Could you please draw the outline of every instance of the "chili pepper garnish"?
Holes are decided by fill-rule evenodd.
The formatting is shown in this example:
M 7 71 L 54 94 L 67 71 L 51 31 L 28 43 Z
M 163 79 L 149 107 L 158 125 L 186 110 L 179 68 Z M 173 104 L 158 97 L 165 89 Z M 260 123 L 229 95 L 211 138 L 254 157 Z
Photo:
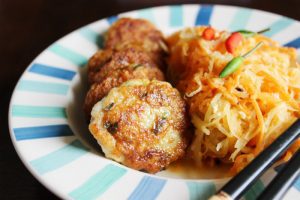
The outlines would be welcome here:
M 235 32 L 237 32 L 241 33 L 245 38 L 248 38 L 253 36 L 257 34 L 261 34 L 270 30 L 270 28 L 265 28 L 267 29 L 264 29 L 260 31 L 256 32 L 245 30 L 239 30 Z
M 213 40 L 215 36 L 215 31 L 212 27 L 208 27 L 203 31 L 202 35 L 203 39 L 208 40 Z
M 235 48 L 237 47 L 242 40 L 244 38 L 248 38 L 253 36 L 257 34 L 260 34 L 266 32 L 270 30 L 270 28 L 267 28 L 260 31 L 256 32 L 245 30 L 239 30 L 237 31 L 232 33 L 227 39 L 225 43 L 226 49 L 229 53 L 234 53 Z
M 223 78 L 231 74 L 237 70 L 246 58 L 250 55 L 260 47 L 263 45 L 263 42 L 259 42 L 255 47 L 248 52 L 241 56 L 238 56 L 232 59 L 224 68 L 219 75 L 220 78 Z
M 242 34 L 238 32 L 235 32 L 231 34 L 227 39 L 225 43 L 226 49 L 229 53 L 233 53 L 234 51 L 234 50 L 242 40 L 243 39 L 243 35 Z

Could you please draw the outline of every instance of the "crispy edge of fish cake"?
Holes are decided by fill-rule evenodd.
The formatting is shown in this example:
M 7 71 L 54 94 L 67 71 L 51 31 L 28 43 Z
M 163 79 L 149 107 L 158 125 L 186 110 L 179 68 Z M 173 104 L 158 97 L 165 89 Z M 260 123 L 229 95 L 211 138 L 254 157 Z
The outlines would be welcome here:
M 156 28 L 152 23 L 148 21 L 143 19 L 121 18 L 112 25 L 107 32 L 105 36 L 105 48 L 110 49 L 114 49 L 119 50 L 125 47 L 133 45 L 136 46 L 140 46 L 144 51 L 148 53 L 155 63 L 163 70 L 165 69 L 165 56 L 167 55 L 168 49 L 164 36 L 161 31 Z
M 87 93 L 85 98 L 84 107 L 85 114 L 88 120 L 90 118 L 90 114 L 93 106 L 105 96 L 107 95 L 112 88 L 120 86 L 123 83 L 129 80 L 134 79 L 141 79 L 158 80 L 162 81 L 165 80 L 164 75 L 160 70 L 160 69 L 153 67 L 142 66 L 138 66 L 135 68 L 130 68 L 118 69 L 113 71 L 100 82 L 93 83 Z
M 107 157 L 122 163 L 127 166 L 139 170 L 144 170 L 151 173 L 155 173 L 166 167 L 172 162 L 182 157 L 188 144 L 187 125 L 188 125 L 187 112 L 184 101 L 181 97 L 178 91 L 167 82 L 143 80 L 134 80 L 124 83 L 119 87 L 111 90 L 107 97 L 103 99 L 95 105 L 92 111 L 92 119 L 89 128 L 95 138 L 101 146 Z
M 132 46 L 119 50 L 121 51 L 113 51 L 109 49 L 98 52 L 90 59 L 88 66 L 88 80 L 91 85 L 96 82 L 100 82 L 108 76 L 109 76 L 111 72 L 119 69 L 128 68 L 136 68 L 140 66 L 155 68 L 159 68 L 153 60 L 149 56 L 149 55 L 140 48 L 136 46 Z

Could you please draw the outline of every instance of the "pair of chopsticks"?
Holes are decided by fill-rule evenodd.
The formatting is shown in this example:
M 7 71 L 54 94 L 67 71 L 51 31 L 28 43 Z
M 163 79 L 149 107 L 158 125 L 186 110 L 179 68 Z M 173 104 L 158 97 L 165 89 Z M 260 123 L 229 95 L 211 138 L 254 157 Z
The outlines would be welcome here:
M 221 188 L 217 194 L 211 197 L 210 200 L 231 200 L 240 199 L 242 196 L 255 182 L 288 148 L 300 135 L 300 119 L 299 119 L 282 134 L 270 145 L 262 152 L 250 163 L 238 174 L 229 181 L 226 185 Z M 297 152 L 288 163 L 282 170 L 271 182 L 258 198 L 259 199 L 280 199 L 296 179 L 300 171 L 300 149 Z

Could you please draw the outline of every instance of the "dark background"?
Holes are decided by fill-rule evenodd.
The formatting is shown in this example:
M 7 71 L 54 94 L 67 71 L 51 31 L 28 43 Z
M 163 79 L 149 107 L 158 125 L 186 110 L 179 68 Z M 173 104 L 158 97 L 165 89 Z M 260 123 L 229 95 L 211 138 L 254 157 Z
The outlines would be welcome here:
M 1 121 L 0 144 L 0 199 L 58 199 L 37 181 L 27 170 L 21 162 L 14 149 L 9 135 L 7 118 L 9 102 L 13 88 L 24 70 L 35 57 L 48 46 L 55 41 L 66 34 L 86 24 L 117 13 L 141 8 L 171 4 L 190 3 L 205 3 L 235 5 L 264 10 L 276 13 L 300 20 L 300 0 L 212 0 L 208 1 L 174 0 L 109 0 L 75 0 L 71 1 L 67 0 L 63 1 L 53 0 L 31 0 L 21 1 L 11 0 L 0 0 L 0 60 L 1 64 L 0 71 L 0 106 Z

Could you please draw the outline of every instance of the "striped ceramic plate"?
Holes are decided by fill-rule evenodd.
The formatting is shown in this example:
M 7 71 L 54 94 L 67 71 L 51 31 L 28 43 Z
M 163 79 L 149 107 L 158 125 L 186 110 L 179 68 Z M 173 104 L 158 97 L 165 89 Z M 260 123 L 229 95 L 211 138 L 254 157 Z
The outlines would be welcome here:
M 9 115 L 9 121 L 11 136 L 15 147 L 20 157 L 26 166 L 35 177 L 50 190 L 63 199 L 170 199 L 205 199 L 217 190 L 226 180 L 204 180 L 164 177 L 167 175 L 151 175 L 133 170 L 106 159 L 99 154 L 97 146 L 88 133 L 87 126 L 81 112 L 82 102 L 86 88 L 85 72 L 87 60 L 102 44 L 101 34 L 119 17 L 125 16 L 145 18 L 156 24 L 164 33 L 168 34 L 186 26 L 205 25 L 209 24 L 219 29 L 235 30 L 239 29 L 260 30 L 266 27 L 271 27 L 271 31 L 265 34 L 285 45 L 297 48 L 300 55 L 300 23 L 291 19 L 262 11 L 235 7 L 212 5 L 181 5 L 179 6 L 165 6 L 129 12 L 107 18 L 88 25 L 73 32 L 54 43 L 39 55 L 28 67 L 17 84 L 11 100 Z M 275 174 L 277 170 L 271 170 L 243 197 L 247 199 L 254 199 Z M 288 193 L 285 199 L 296 199 L 300 194 L 300 179 Z

